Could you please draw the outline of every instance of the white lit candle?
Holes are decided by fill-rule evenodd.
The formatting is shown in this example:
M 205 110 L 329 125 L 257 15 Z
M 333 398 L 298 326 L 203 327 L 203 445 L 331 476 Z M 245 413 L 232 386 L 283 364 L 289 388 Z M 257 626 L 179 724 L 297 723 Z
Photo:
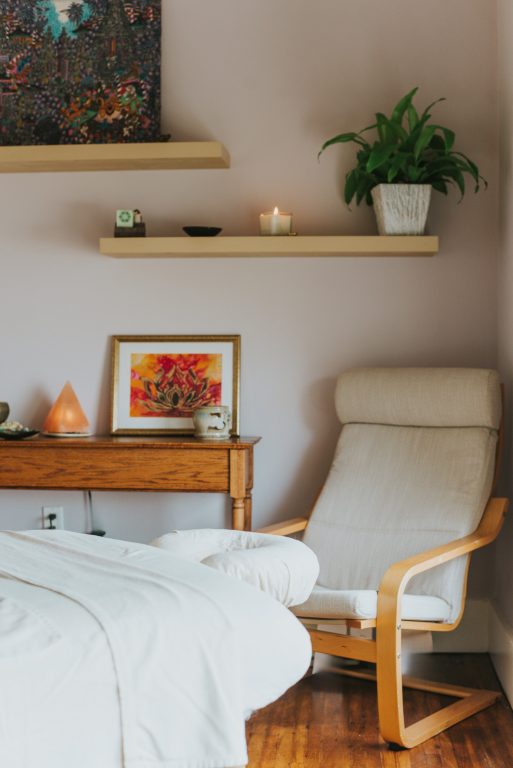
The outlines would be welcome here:
M 277 206 L 275 207 L 273 212 L 263 213 L 260 216 L 260 231 L 261 235 L 286 235 L 290 234 L 292 227 L 292 214 L 280 212 Z

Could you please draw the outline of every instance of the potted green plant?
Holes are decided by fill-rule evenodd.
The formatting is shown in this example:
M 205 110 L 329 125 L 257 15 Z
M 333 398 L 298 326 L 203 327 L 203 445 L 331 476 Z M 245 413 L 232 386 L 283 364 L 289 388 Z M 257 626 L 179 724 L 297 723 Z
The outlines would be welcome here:
M 344 198 L 347 206 L 355 199 L 358 206 L 364 199 L 370 205 L 374 204 L 379 234 L 423 234 L 430 201 L 431 188 L 446 195 L 451 184 L 458 188 L 461 201 L 466 191 L 465 174 L 469 174 L 474 184 L 474 192 L 479 191 L 481 180 L 487 187 L 487 182 L 480 174 L 477 165 L 464 154 L 454 150 L 455 135 L 452 130 L 431 122 L 430 108 L 444 99 L 438 99 L 419 114 L 413 104 L 413 99 L 419 87 L 416 87 L 402 98 L 395 106 L 390 117 L 377 112 L 375 123 L 358 132 L 343 133 L 330 139 L 323 144 L 318 156 L 328 147 L 338 143 L 353 143 L 357 145 L 356 166 L 345 175 Z M 374 141 L 368 141 L 363 135 L 373 130 L 377 133 Z

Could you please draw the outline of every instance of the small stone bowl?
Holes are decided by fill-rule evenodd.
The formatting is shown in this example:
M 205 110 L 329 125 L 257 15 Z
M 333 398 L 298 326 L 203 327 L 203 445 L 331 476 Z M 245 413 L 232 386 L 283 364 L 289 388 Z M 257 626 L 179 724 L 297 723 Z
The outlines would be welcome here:
M 218 235 L 223 229 L 218 227 L 198 226 L 184 226 L 183 231 L 188 235 L 192 237 L 212 237 Z
M 9 406 L 7 402 L 0 402 L 0 423 L 4 422 L 7 418 L 9 416 L 10 410 Z

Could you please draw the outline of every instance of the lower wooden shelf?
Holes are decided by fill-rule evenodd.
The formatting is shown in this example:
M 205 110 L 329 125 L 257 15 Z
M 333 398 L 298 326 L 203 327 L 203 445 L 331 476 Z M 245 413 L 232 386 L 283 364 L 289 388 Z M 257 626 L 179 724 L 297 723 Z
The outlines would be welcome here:
M 100 252 L 105 255 L 120 258 L 184 258 L 261 257 L 332 257 L 355 256 L 433 256 L 439 250 L 439 238 L 434 236 L 323 236 L 305 235 L 307 236 L 186 237 L 104 238 L 100 239 Z

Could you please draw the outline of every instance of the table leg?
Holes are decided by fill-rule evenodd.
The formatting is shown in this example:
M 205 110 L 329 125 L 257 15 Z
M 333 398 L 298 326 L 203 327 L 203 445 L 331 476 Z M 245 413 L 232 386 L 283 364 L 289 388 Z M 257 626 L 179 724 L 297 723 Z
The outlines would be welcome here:
M 232 526 L 233 530 L 238 530 L 242 531 L 245 530 L 245 498 L 232 498 Z
M 230 495 L 232 499 L 232 528 L 235 530 L 245 530 L 245 517 L 246 513 L 245 500 L 248 491 L 247 488 L 248 482 L 247 465 L 248 457 L 245 450 L 240 450 L 234 449 L 230 451 Z
M 248 490 L 247 494 L 244 500 L 244 530 L 248 531 L 252 531 L 252 498 L 251 491 Z

